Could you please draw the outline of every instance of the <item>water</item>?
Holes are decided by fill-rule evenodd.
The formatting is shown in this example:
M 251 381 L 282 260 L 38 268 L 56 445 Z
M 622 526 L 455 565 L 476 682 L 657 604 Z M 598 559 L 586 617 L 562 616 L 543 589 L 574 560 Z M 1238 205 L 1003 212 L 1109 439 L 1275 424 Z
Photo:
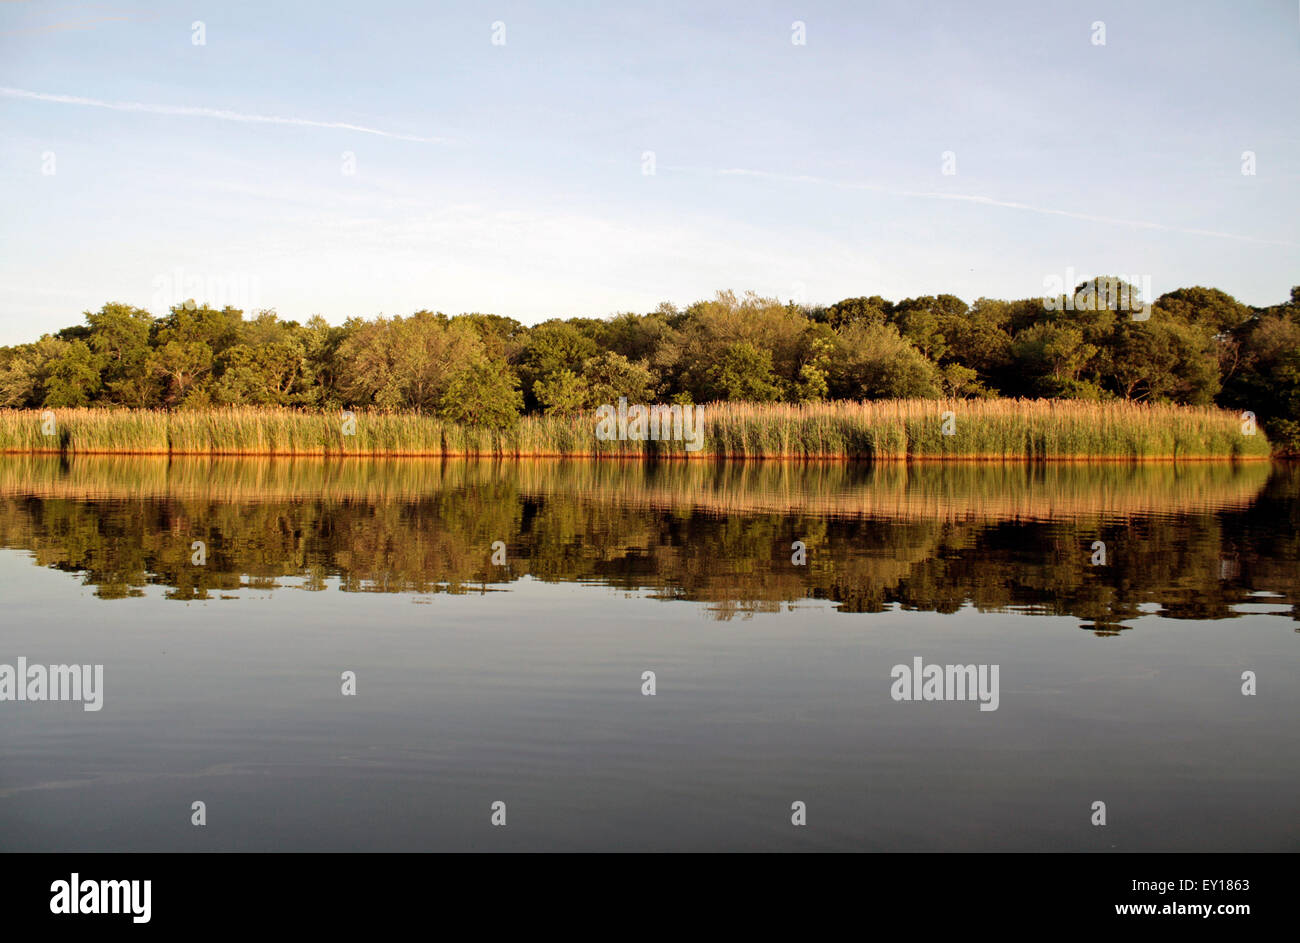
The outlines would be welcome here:
M 1300 469 L 1282 465 L 1135 466 L 672 464 L 191 460 L 0 457 L 0 662 L 104 664 L 104 709 L 88 713 L 75 703 L 0 702 L 0 850 L 1221 850 L 1300 850 L 1300 748 L 1293 721 L 1300 711 Z M 890 669 L 919 655 L 926 663 L 999 665 L 999 709 L 982 712 L 974 701 L 895 702 Z M 492 802 L 506 802 L 507 827 L 490 825 Z M 1258 695 L 1242 695 L 1242 672 L 1257 673 Z M 207 826 L 191 825 L 193 802 L 206 802 Z M 341 694 L 342 672 L 356 672 L 357 695 Z M 794 801 L 806 803 L 807 826 L 790 824 Z M 1091 825 L 1095 801 L 1106 802 L 1107 826 Z M 655 671 L 656 695 L 642 695 L 642 672 Z M 805 544 L 806 565 L 792 564 L 794 541 Z M 196 539 L 207 545 L 203 566 L 192 563 Z M 506 565 L 493 565 L 493 542 L 503 542 Z

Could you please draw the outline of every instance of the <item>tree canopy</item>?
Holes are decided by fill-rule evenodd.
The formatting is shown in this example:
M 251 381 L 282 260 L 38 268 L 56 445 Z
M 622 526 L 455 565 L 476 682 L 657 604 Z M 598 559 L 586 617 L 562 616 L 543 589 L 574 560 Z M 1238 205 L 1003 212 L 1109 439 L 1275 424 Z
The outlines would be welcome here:
M 403 317 L 352 318 L 333 326 L 317 315 L 300 324 L 269 310 L 252 312 L 185 303 L 161 316 L 118 302 L 84 313 L 84 322 L 18 346 L 0 348 L 0 407 L 114 406 L 183 409 L 236 405 L 413 409 L 465 422 L 507 426 L 524 410 L 573 414 L 625 396 L 631 402 L 808 402 L 832 398 L 1024 396 L 1210 404 L 1252 411 L 1283 446 L 1300 450 L 1300 286 L 1286 302 L 1259 309 L 1210 287 L 1181 288 L 1156 298 L 1140 319 L 1129 313 L 1141 300 L 1136 288 L 1113 277 L 1097 277 L 1058 299 L 978 299 L 971 305 L 949 293 L 890 301 L 878 295 L 851 297 L 827 306 L 805 306 L 728 290 L 682 309 L 666 303 L 645 314 L 622 312 L 606 318 L 557 318 L 529 327 L 510 317 L 478 312 L 453 316 L 424 309 Z

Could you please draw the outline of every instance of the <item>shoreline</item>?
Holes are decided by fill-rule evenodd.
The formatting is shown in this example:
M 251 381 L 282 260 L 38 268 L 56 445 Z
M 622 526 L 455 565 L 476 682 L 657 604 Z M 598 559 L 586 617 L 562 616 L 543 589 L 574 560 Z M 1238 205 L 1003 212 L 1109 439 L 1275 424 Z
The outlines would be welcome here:
M 1141 456 L 1047 454 L 1043 455 L 939 455 L 931 454 L 885 455 L 839 455 L 712 453 L 690 454 L 674 453 L 614 454 L 599 452 L 411 451 L 285 451 L 213 449 L 203 450 L 61 449 L 25 449 L 3 448 L 0 455 L 168 457 L 357 459 L 566 460 L 631 462 L 643 464 L 664 461 L 706 462 L 750 462 L 899 464 L 936 462 L 947 463 L 1013 464 L 1105 462 L 1119 464 L 1168 463 L 1190 462 L 1203 463 L 1271 462 L 1288 460 L 1289 456 L 1259 455 L 1175 455 Z

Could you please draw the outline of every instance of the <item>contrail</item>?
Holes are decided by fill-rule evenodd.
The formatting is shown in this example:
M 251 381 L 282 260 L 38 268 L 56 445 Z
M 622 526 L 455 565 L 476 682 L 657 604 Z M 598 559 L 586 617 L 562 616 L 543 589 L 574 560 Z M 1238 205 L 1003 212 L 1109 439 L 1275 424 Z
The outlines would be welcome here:
M 109 102 L 84 97 L 43 93 L 0 86 L 0 96 L 102 108 L 120 111 L 179 116 L 213 118 L 221 120 L 250 123 L 262 123 L 344 130 L 421 143 L 448 143 L 447 139 L 424 137 L 397 133 L 343 122 L 329 122 L 291 117 L 249 114 L 226 110 L 189 106 L 160 105 L 134 102 Z
M 0 35 L 15 35 L 46 32 L 72 30 L 89 29 L 96 25 L 108 22 L 123 22 L 144 19 L 130 16 L 111 16 L 79 21 L 63 22 L 42 26 L 12 30 L 0 31 Z
M 718 175 L 745 176 L 800 183 L 809 183 L 845 189 L 871 191 L 897 196 L 966 202 L 1071 218 L 1085 221 L 1194 235 L 1215 237 L 1251 243 L 1300 248 L 1300 243 L 1266 239 L 1226 232 L 1203 229 L 1178 227 L 1159 223 L 1118 218 L 1036 206 L 1019 202 L 1000 200 L 984 196 L 896 189 L 877 184 L 846 182 L 805 175 L 788 175 L 743 168 L 733 168 L 715 171 Z

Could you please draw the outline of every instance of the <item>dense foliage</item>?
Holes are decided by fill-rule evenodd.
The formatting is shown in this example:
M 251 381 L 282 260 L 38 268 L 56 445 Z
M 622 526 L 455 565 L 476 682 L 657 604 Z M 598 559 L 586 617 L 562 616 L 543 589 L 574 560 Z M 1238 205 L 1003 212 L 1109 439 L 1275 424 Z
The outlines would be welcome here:
M 874 295 L 811 308 L 728 291 L 682 310 L 665 303 L 649 314 L 624 313 L 603 319 L 553 319 L 530 328 L 509 317 L 477 313 L 452 316 L 421 310 L 407 317 L 353 318 L 335 327 L 317 315 L 304 324 L 280 320 L 273 311 L 246 313 L 186 302 L 159 319 L 138 308 L 114 303 L 85 314 L 85 323 L 16 347 L 0 348 L 0 406 L 36 408 L 110 405 L 178 409 L 237 405 L 414 409 L 456 422 L 505 428 L 523 411 L 570 415 L 625 396 L 632 402 L 813 402 L 818 400 L 1014 396 L 1220 405 L 1256 413 L 1276 444 L 1300 451 L 1300 287 L 1283 304 L 1255 309 L 1214 288 L 1185 288 L 1160 296 L 1140 321 L 1124 307 L 1138 303 L 1137 291 L 1110 278 L 1079 284 L 1070 303 L 979 298 L 972 306 L 949 294 L 891 302 Z

